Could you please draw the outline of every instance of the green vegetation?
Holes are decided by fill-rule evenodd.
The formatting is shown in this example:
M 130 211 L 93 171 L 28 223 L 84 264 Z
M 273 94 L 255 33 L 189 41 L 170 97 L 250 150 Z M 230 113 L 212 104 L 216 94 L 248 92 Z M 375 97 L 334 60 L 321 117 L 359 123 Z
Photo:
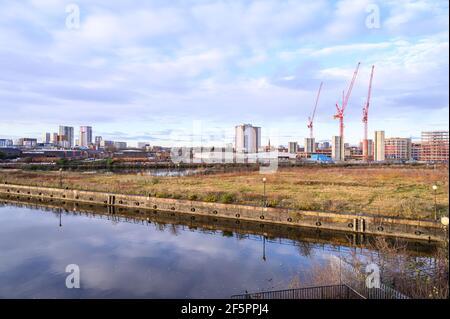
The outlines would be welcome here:
M 60 158 L 62 159 L 58 159 L 56 163 L 58 165 L 56 166 L 64 167 L 68 166 L 69 162 L 69 160 L 65 158 Z

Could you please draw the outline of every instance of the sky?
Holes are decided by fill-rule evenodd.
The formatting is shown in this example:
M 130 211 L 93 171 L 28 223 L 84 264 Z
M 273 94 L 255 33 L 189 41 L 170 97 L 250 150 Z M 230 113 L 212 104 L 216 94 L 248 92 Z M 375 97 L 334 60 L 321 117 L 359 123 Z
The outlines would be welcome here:
M 307 120 L 312 111 L 319 86 L 323 82 L 314 125 L 315 140 L 329 140 L 338 133 L 338 121 L 333 118 L 336 103 L 342 101 L 342 91 L 347 89 L 357 63 L 362 63 L 345 112 L 345 140 L 356 145 L 363 137 L 362 109 L 366 101 L 371 67 L 375 65 L 369 116 L 369 137 L 377 130 L 385 130 L 387 138 L 396 136 L 418 138 L 422 130 L 449 129 L 449 15 L 448 1 L 374 0 L 311 1 L 289 0 L 184 0 L 123 1 L 2 0 L 0 14 L 0 138 L 36 137 L 41 139 L 44 132 L 57 132 L 59 125 L 74 126 L 77 133 L 79 125 L 92 125 L 94 135 L 135 145 L 139 141 L 161 146 L 222 145 L 234 142 L 234 126 L 245 122 L 262 127 L 262 144 L 286 144 L 290 141 L 303 141 L 309 134 Z

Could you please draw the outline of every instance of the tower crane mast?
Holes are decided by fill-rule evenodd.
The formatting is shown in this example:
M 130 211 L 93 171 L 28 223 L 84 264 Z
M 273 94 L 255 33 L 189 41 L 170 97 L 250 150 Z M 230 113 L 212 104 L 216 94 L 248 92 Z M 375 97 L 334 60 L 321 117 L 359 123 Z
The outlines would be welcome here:
M 322 86 L 323 86 L 323 82 L 321 82 L 320 85 L 316 98 L 315 105 L 312 114 L 308 119 L 308 123 L 307 126 L 310 130 L 310 138 L 312 138 L 314 137 L 313 130 L 313 124 L 315 116 L 318 103 L 321 92 Z
M 367 99 L 366 103 L 363 108 L 363 115 L 362 120 L 364 124 L 364 130 L 363 151 L 363 158 L 366 162 L 367 161 L 369 160 L 368 139 L 368 118 L 369 110 L 371 95 L 372 88 L 372 84 L 374 69 L 374 65 L 372 65 L 368 91 Z
M 358 62 L 357 66 L 353 74 L 353 76 L 346 94 L 343 91 L 343 97 L 342 104 L 340 107 L 337 102 L 336 104 L 336 108 L 337 112 L 334 116 L 335 119 L 339 119 L 339 124 L 340 122 L 339 129 L 340 137 L 341 137 L 343 141 L 344 133 L 344 113 L 350 96 L 358 73 L 361 62 Z

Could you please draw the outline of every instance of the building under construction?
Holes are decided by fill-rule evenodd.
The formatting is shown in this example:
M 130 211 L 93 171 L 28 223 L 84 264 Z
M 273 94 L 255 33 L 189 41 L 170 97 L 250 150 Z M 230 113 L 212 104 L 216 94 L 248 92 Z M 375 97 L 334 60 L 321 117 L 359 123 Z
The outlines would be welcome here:
M 407 161 L 411 160 L 411 139 L 409 138 L 391 137 L 393 138 L 385 138 L 385 156 L 386 160 L 396 160 Z
M 420 154 L 420 161 L 433 162 L 448 162 L 449 158 L 449 131 L 427 131 L 421 133 Z
M 303 151 L 298 154 L 302 158 L 312 158 L 312 155 L 322 155 L 331 156 L 333 161 L 340 162 L 347 160 L 362 160 L 366 162 L 373 161 L 379 162 L 388 161 L 405 161 L 440 162 L 448 162 L 449 158 L 449 131 L 438 131 L 422 132 L 421 142 L 412 142 L 412 138 L 405 138 L 397 137 L 385 138 L 385 131 L 375 131 L 375 139 L 371 141 L 368 137 L 368 130 L 369 108 L 371 100 L 374 71 L 375 66 L 372 64 L 369 81 L 367 99 L 363 107 L 363 114 L 362 121 L 364 125 L 364 136 L 362 142 L 359 146 L 350 146 L 345 143 L 344 138 L 344 115 L 359 69 L 361 63 L 358 63 L 351 79 L 348 89 L 342 92 L 342 100 L 341 105 L 336 103 L 336 112 L 334 118 L 339 120 L 339 135 L 332 137 L 332 148 L 321 149 L 317 147 L 313 132 L 314 121 L 323 83 L 320 84 L 311 116 L 309 117 L 307 126 L 310 131 L 309 137 L 305 138 Z M 291 148 L 290 146 L 291 153 L 295 153 Z

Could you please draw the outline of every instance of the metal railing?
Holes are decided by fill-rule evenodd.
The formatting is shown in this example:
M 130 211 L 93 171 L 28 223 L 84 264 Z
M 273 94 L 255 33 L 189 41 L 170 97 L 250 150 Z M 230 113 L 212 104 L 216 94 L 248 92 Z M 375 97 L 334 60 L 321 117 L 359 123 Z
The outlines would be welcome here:
M 357 290 L 346 284 L 340 284 L 338 285 L 333 285 L 309 287 L 283 290 L 258 292 L 231 296 L 232 299 L 409 299 L 408 297 L 397 291 L 383 284 L 381 284 L 380 288 L 373 288 L 361 287 Z
M 390 287 L 386 285 L 381 283 L 379 288 L 373 288 L 361 287 L 355 288 L 361 295 L 365 297 L 365 299 L 409 299 L 409 297 Z
M 366 298 L 347 285 L 342 284 L 340 285 L 334 285 L 310 287 L 303 288 L 260 292 L 237 295 L 230 296 L 233 299 L 366 299 Z

